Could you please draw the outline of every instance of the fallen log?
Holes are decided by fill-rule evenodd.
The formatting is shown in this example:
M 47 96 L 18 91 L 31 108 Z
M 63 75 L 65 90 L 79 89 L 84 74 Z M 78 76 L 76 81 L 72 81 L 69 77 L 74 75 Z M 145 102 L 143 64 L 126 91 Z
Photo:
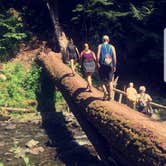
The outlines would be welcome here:
M 47 71 L 54 80 L 56 85 L 60 90 L 65 98 L 75 116 L 79 120 L 80 124 L 83 128 L 102 159 L 109 163 L 110 157 L 113 157 L 117 163 L 121 165 L 132 166 L 143 166 L 147 165 L 152 166 L 163 166 L 166 161 L 166 132 L 165 125 L 162 123 L 154 121 L 147 117 L 143 114 L 135 111 L 124 105 L 113 101 L 103 101 L 102 98 L 103 94 L 95 88 L 92 89 L 93 92 L 91 93 L 85 91 L 86 85 L 87 85 L 84 79 L 77 75 L 73 77 L 71 74 L 71 70 L 64 64 L 62 62 L 58 54 L 51 52 L 47 55 L 42 55 L 38 57 L 40 63 Z M 92 133 L 96 133 L 94 137 Z M 88 128 L 91 128 L 89 132 Z
M 30 109 L 25 108 L 21 108 L 7 107 L 0 107 L 0 110 L 4 110 L 12 112 L 16 111 L 18 112 L 22 112 L 31 113 L 35 111 Z

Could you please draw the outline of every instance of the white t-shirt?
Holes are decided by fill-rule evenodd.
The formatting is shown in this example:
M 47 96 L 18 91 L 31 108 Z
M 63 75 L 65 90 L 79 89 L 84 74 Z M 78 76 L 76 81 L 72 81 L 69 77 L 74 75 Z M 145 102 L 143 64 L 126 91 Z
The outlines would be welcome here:
M 138 98 L 137 96 L 138 100 L 138 103 L 142 106 L 147 106 L 147 103 L 151 101 L 152 101 L 152 99 L 150 95 L 145 93 L 142 93 L 138 94 Z

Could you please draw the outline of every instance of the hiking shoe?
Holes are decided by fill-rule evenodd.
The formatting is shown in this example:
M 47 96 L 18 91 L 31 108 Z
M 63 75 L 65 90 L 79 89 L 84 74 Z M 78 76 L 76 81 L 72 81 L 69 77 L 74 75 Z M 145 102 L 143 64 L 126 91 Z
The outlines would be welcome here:
M 86 91 L 87 92 L 92 92 L 92 87 L 91 87 L 88 85 L 87 84 Z
M 88 92 L 92 92 L 91 88 L 90 90 L 89 88 Z

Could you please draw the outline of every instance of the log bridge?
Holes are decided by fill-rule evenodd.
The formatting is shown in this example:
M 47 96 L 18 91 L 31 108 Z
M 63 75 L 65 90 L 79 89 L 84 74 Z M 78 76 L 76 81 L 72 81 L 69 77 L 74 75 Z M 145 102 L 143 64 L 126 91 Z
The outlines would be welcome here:
M 105 164 L 110 166 L 114 164 L 112 164 L 112 157 L 117 165 L 132 166 L 164 166 L 166 163 L 166 127 L 164 123 L 155 121 L 152 120 L 145 115 L 141 113 L 135 111 L 123 104 L 119 103 L 115 101 L 103 101 L 102 99 L 103 93 L 95 88 L 92 89 L 92 93 L 85 91 L 87 83 L 82 77 L 77 74 L 73 77 L 71 76 L 71 72 L 70 68 L 63 63 L 61 59 L 61 54 L 50 51 L 47 55 L 42 53 L 38 58 L 38 61 L 40 64 L 54 80 L 55 84 L 62 93 L 70 108 L 88 137 L 92 143 L 100 157 L 105 163 Z

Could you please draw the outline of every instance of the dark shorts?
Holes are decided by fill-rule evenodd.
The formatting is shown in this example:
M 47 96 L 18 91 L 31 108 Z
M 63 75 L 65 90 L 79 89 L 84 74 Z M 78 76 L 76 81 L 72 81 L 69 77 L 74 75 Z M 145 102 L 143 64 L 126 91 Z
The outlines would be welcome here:
M 102 65 L 104 64 L 100 65 L 99 72 L 99 74 L 101 81 L 112 81 L 114 72 L 113 71 L 113 67 L 104 65 Z
M 75 54 L 69 54 L 69 59 L 71 60 L 72 59 L 77 60 L 77 55 Z
M 86 73 L 94 73 L 96 65 L 95 64 L 94 60 L 90 61 L 84 61 L 83 64 L 83 72 Z

